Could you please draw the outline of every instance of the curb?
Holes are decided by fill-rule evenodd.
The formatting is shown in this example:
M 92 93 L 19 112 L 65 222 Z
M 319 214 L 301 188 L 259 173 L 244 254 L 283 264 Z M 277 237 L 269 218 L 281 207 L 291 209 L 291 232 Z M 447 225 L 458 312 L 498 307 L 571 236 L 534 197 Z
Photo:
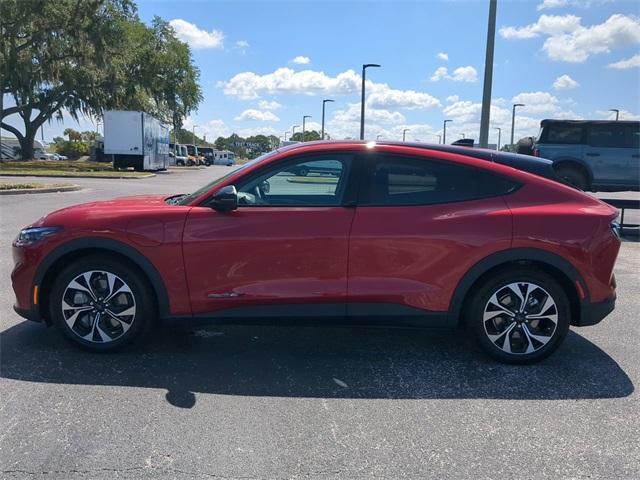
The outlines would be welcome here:
M 157 176 L 155 173 L 149 173 L 145 175 L 132 177 L 133 176 L 120 176 L 94 175 L 90 176 L 74 175 L 67 175 L 45 174 L 47 175 L 36 173 L 15 173 L 0 171 L 0 177 L 4 176 L 17 177 L 32 177 L 55 178 L 61 178 L 76 179 L 80 178 L 87 179 L 132 179 L 132 180 L 149 178 Z
M 82 187 L 78 185 L 61 185 L 63 186 L 39 188 L 27 189 L 0 190 L 0 195 L 15 195 L 26 194 L 49 193 L 65 192 L 76 191 L 81 190 Z

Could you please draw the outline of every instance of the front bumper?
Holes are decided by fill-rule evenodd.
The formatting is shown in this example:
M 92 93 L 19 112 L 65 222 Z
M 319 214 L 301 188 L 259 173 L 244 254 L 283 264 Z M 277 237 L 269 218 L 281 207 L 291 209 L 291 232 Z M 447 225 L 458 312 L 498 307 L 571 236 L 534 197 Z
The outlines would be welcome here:
M 42 318 L 38 311 L 34 310 L 25 309 L 21 308 L 14 304 L 13 308 L 16 313 L 20 316 L 28 320 L 36 322 L 43 322 Z
M 581 309 L 579 323 L 576 325 L 581 327 L 594 325 L 600 322 L 610 313 L 615 309 L 616 295 L 614 294 L 613 296 L 603 302 L 593 303 L 583 302 L 581 305 Z

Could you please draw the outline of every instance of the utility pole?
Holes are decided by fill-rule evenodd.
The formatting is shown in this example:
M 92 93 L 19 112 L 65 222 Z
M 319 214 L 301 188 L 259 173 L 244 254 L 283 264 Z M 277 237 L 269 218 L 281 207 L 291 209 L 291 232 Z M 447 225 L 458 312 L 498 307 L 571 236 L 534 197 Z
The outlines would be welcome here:
M 511 143 L 512 147 L 514 143 L 514 135 L 515 117 L 515 113 L 516 107 L 521 106 L 525 106 L 524 104 L 518 103 L 517 104 L 513 104 L 512 112 L 512 116 L 511 135 Z
M 364 140 L 365 111 L 365 87 L 366 73 L 366 69 L 370 67 L 382 67 L 378 64 L 363 64 L 362 69 L 362 76 L 361 99 L 361 111 L 360 134 L 360 140 Z
M 446 144 L 446 130 L 447 124 L 448 122 L 452 122 L 452 120 L 448 119 L 446 120 L 444 120 L 443 125 L 443 144 Z
M 484 83 L 481 116 L 480 135 L 479 142 L 481 148 L 486 148 L 488 144 L 492 87 L 492 80 L 494 56 L 495 34 L 497 0 L 490 0 L 486 50 L 485 62 Z
M 321 136 L 321 140 L 325 140 L 324 130 L 325 132 L 325 107 L 326 103 L 330 102 L 334 102 L 334 100 L 330 99 L 324 99 L 322 103 L 322 117 Z
M 303 116 L 302 129 L 302 142 L 305 142 L 305 129 L 306 131 L 305 125 L 306 119 L 312 117 L 309 115 L 305 115 Z

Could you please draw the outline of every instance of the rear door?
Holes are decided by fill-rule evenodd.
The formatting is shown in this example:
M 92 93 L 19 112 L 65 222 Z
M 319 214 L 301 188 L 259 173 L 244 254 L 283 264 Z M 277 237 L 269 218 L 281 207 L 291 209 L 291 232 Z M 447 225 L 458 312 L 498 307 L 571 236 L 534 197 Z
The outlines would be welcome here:
M 362 181 L 359 201 L 351 232 L 349 256 L 348 313 L 352 316 L 374 316 L 391 314 L 401 316 L 422 315 L 431 312 L 447 312 L 453 292 L 464 273 L 480 259 L 498 250 L 509 248 L 511 240 L 511 214 L 501 196 L 517 186 L 512 182 L 479 169 L 430 158 L 371 153 L 364 156 Z M 442 319 L 435 315 L 433 322 L 438 323 Z
M 627 128 L 625 124 L 608 123 L 598 124 L 590 124 L 587 129 L 587 144 L 585 148 L 585 155 L 592 168 L 593 174 L 593 183 L 597 185 L 623 185 L 630 183 L 630 162 L 631 158 L 629 145 L 627 143 Z

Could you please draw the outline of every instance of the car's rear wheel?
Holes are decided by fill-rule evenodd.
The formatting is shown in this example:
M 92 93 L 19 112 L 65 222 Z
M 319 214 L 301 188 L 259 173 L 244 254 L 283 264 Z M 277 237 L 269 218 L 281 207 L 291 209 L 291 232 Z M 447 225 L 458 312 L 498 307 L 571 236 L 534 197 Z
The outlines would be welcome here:
M 54 322 L 70 340 L 86 349 L 93 351 L 111 351 L 123 347 L 144 334 L 152 323 L 156 311 L 153 296 L 145 280 L 139 272 L 126 263 L 101 256 L 91 256 L 77 260 L 64 269 L 55 280 L 50 295 L 50 315 Z
M 570 308 L 568 298 L 561 285 L 552 276 L 540 271 L 523 269 L 506 271 L 492 277 L 481 285 L 470 300 L 468 313 L 472 328 L 479 344 L 485 352 L 495 359 L 504 363 L 519 364 L 535 363 L 547 357 L 559 347 L 566 335 L 570 324 Z
M 559 166 L 556 170 L 557 175 L 563 180 L 574 187 L 584 191 L 588 189 L 588 180 L 585 174 L 576 167 L 568 166 Z

